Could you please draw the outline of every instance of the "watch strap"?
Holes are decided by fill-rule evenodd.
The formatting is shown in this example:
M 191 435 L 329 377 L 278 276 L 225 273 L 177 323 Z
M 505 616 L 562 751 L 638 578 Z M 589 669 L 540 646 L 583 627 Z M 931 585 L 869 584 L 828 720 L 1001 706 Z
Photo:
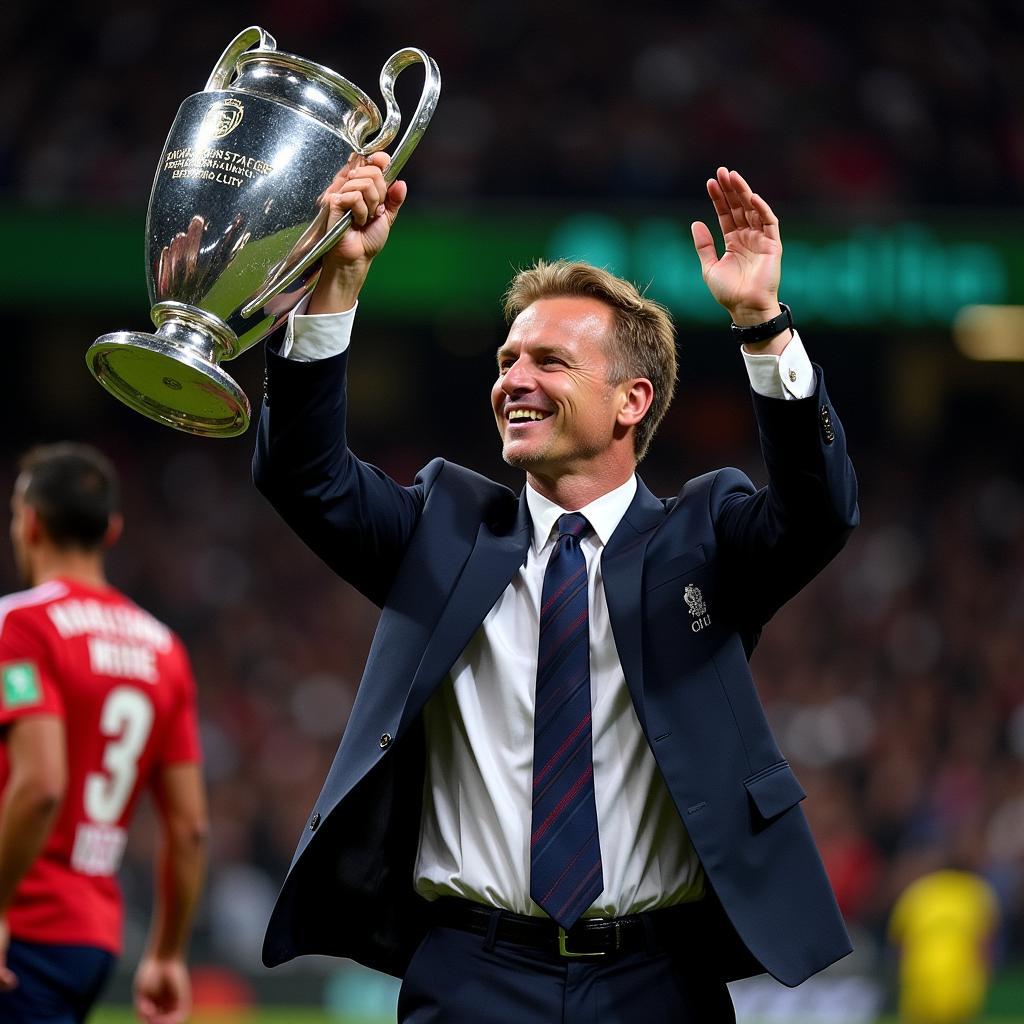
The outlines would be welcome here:
M 733 322 L 730 329 L 733 339 L 738 343 L 744 344 L 751 343 L 757 343 L 771 339 L 785 330 L 793 328 L 793 321 L 790 308 L 787 304 L 779 302 L 781 312 L 775 317 L 759 324 L 740 327 Z

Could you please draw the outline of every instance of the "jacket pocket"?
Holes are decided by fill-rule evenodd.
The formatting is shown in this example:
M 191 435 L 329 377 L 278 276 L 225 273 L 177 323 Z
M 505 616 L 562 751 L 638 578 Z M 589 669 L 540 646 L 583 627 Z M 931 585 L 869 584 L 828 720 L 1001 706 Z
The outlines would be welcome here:
M 745 779 L 743 784 L 760 816 L 766 821 L 776 817 L 803 800 L 806 794 L 787 761 L 783 760 Z
M 649 565 L 645 568 L 644 579 L 644 589 L 650 591 L 702 566 L 706 563 L 707 559 L 703 545 L 699 545 L 660 564 Z

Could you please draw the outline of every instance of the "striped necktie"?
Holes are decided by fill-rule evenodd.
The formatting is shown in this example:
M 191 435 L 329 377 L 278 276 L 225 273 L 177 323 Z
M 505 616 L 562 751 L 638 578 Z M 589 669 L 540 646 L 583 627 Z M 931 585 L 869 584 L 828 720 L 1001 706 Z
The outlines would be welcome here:
M 566 513 L 558 519 L 558 536 L 547 566 L 543 584 L 535 704 L 530 897 L 567 930 L 604 890 L 593 775 L 587 569 L 579 539 L 591 528 L 585 517 L 578 513 Z

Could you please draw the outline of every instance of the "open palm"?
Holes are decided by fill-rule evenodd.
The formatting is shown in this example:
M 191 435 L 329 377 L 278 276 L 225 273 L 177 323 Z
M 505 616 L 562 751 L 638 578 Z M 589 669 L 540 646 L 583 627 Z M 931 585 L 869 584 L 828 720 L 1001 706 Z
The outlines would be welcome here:
M 719 258 L 711 231 L 703 222 L 694 222 L 691 228 L 704 279 L 714 298 L 729 311 L 737 324 L 760 323 L 779 312 L 777 294 L 780 280 L 782 248 L 778 219 L 765 201 L 753 192 L 739 173 L 720 166 L 715 179 L 708 179 L 707 190 L 715 209 L 725 244 L 725 253 Z

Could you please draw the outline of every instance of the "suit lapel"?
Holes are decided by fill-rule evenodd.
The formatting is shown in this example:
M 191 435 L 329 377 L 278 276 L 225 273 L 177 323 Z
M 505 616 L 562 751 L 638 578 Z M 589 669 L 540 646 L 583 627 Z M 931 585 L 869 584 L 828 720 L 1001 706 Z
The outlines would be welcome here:
M 411 684 L 402 717 L 402 729 L 416 716 L 440 680 L 444 677 L 525 560 L 531 536 L 531 522 L 524 493 L 521 493 L 513 523 L 481 523 L 474 547 L 427 644 Z M 653 531 L 664 519 L 665 509 L 639 478 L 636 495 L 605 548 L 602 559 L 604 586 L 614 638 L 628 687 L 642 726 L 646 727 L 644 717 L 642 651 L 642 588 L 644 553 Z
M 468 644 L 473 635 L 525 560 L 531 536 L 531 522 L 524 493 L 520 493 L 515 519 L 510 523 L 481 523 L 473 549 L 428 642 L 411 684 L 402 719 L 403 726 L 417 716 L 428 697 Z
M 655 528 L 665 519 L 665 509 L 661 502 L 655 498 L 638 477 L 637 493 L 605 548 L 601 562 L 606 600 L 616 646 L 627 684 L 642 727 L 647 732 L 643 696 L 642 622 L 643 604 L 642 586 L 645 549 Z

